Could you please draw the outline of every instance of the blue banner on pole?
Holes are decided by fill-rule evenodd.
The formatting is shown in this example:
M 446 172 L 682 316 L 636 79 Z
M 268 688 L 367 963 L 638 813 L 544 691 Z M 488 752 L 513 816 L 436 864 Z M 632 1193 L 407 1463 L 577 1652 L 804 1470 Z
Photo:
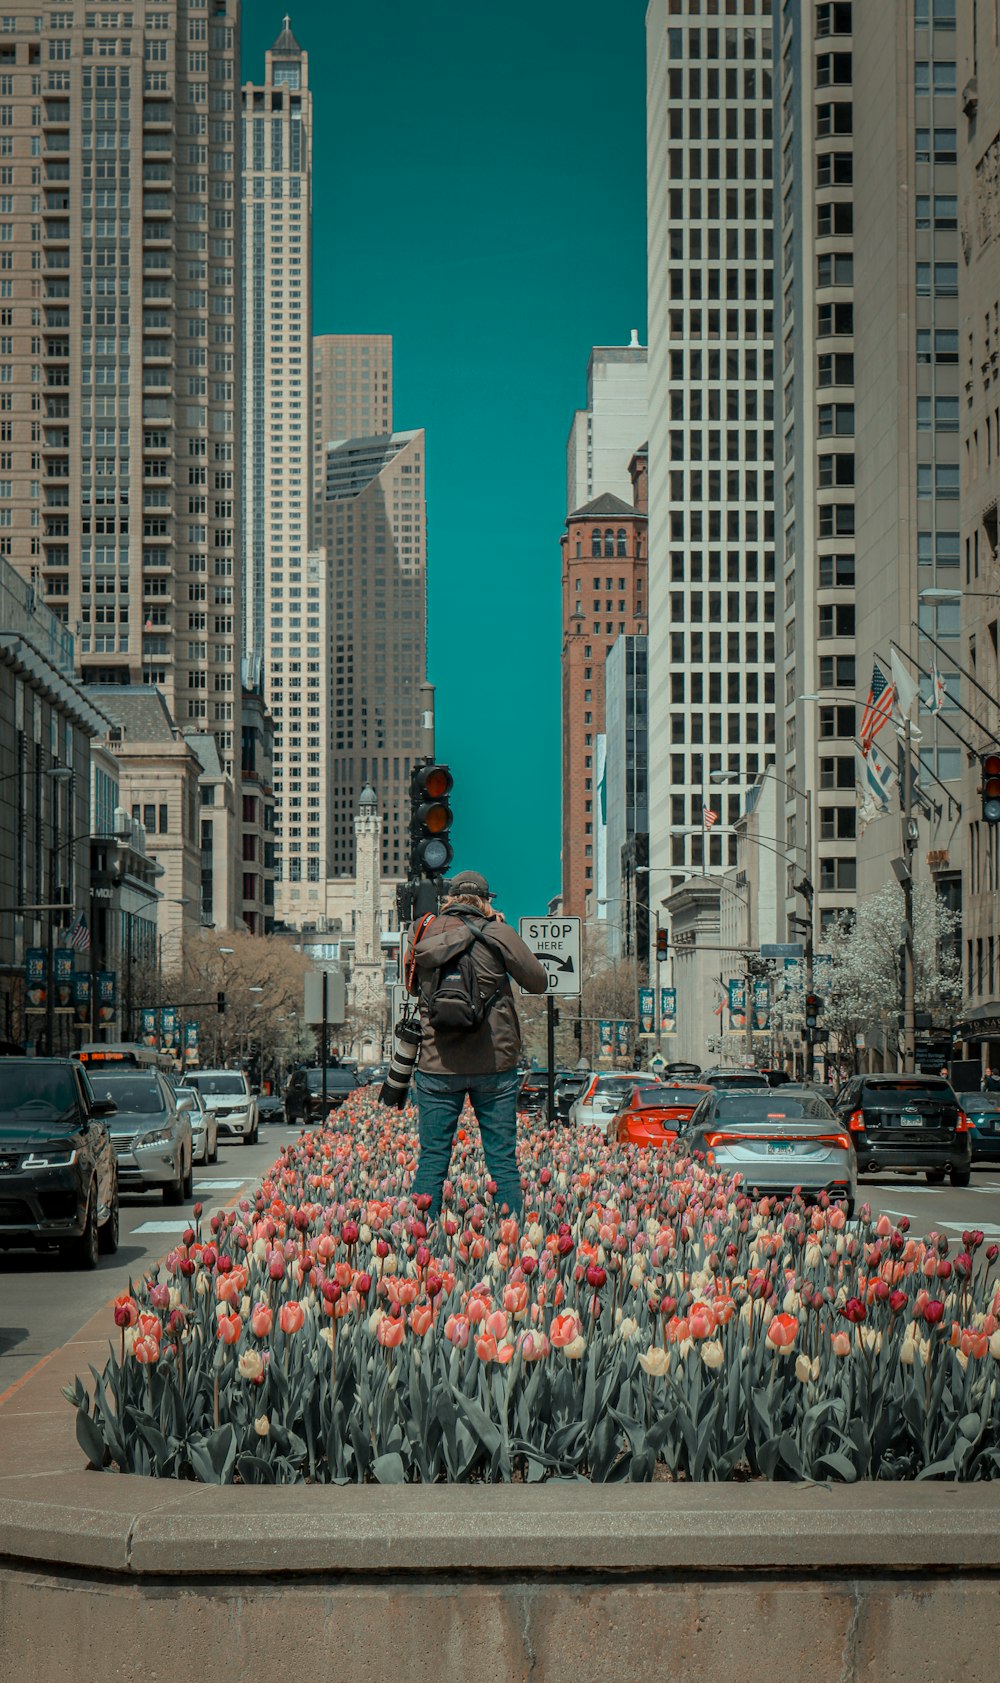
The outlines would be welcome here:
M 661 987 L 661 996 L 660 1025 L 662 1034 L 672 1034 L 677 1032 L 677 996 L 676 989 L 672 987 Z
M 647 1035 L 654 1031 L 655 1023 L 654 1003 L 655 999 L 653 987 L 639 987 L 638 992 L 638 1012 L 640 1032 Z

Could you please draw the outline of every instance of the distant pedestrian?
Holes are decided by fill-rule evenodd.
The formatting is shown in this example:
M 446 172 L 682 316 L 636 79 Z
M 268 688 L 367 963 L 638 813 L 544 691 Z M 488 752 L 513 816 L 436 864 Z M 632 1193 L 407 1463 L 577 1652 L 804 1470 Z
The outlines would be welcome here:
M 467 870 L 449 883 L 438 914 L 420 921 L 405 959 L 409 991 L 417 995 L 422 1038 L 414 1085 L 418 1114 L 420 1154 L 413 1186 L 413 1195 L 429 1195 L 431 1219 L 439 1213 L 459 1119 L 467 1096 L 478 1118 L 487 1168 L 496 1186 L 494 1206 L 521 1217 L 523 1199 L 516 1159 L 516 1102 L 519 1085 L 520 1029 L 510 978 L 535 995 L 548 992 L 547 971 L 491 904 L 492 893 L 484 876 Z
M 984 1072 L 984 1076 L 982 1084 L 982 1090 L 988 1092 L 1000 1092 L 1000 1073 L 994 1072 L 988 1065 Z

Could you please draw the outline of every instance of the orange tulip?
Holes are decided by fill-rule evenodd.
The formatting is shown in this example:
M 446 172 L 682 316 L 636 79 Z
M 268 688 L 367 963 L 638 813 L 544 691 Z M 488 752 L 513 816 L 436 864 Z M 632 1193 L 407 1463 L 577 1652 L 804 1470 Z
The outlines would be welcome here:
M 402 1318 L 396 1319 L 389 1315 L 384 1315 L 379 1322 L 376 1335 L 379 1344 L 384 1348 L 392 1349 L 397 1347 L 402 1343 L 405 1332 L 405 1324 Z
M 702 1302 L 696 1302 L 689 1311 L 688 1320 L 689 1333 L 692 1338 L 698 1340 L 709 1337 L 715 1329 L 715 1317 L 711 1307 Z
M 797 1336 L 799 1325 L 797 1317 L 786 1313 L 778 1313 L 773 1316 L 767 1327 L 766 1337 L 775 1348 L 783 1351 L 791 1349 Z
M 576 1313 L 571 1311 L 554 1317 L 550 1329 L 549 1334 L 552 1345 L 558 1348 L 567 1346 L 582 1333 L 582 1326 Z
M 845 1331 L 837 1331 L 831 1335 L 831 1344 L 834 1354 L 840 1357 L 848 1356 L 850 1349 L 850 1335 Z
M 289 1335 L 298 1332 L 304 1324 L 305 1314 L 302 1304 L 296 1300 L 290 1300 L 282 1305 L 279 1311 L 279 1325 L 282 1332 Z
M 155 1338 L 149 1335 L 144 1335 L 136 1338 L 132 1347 L 132 1354 L 135 1360 L 141 1364 L 153 1364 L 159 1359 L 160 1349 L 159 1344 Z
M 259 1338 L 265 1338 L 269 1336 L 273 1327 L 273 1313 L 267 1304 L 259 1303 L 254 1306 L 251 1316 L 251 1327 L 255 1336 Z
M 217 1336 L 225 1344 L 232 1345 L 238 1342 L 242 1332 L 242 1320 L 238 1314 L 220 1316 L 217 1325 Z
M 419 1336 L 424 1336 L 431 1326 L 434 1319 L 434 1312 L 431 1304 L 414 1304 L 410 1312 L 409 1321 L 411 1329 Z

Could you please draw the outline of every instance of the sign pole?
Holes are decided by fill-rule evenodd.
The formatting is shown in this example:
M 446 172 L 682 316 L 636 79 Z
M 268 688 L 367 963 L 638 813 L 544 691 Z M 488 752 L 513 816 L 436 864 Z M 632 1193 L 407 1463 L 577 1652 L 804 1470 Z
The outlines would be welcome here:
M 553 994 L 550 990 L 547 996 L 546 1004 L 547 1008 L 547 1109 L 549 1125 L 553 1126 L 555 1122 L 555 1100 L 554 1096 L 555 1080 L 555 1004 Z
M 322 1105 L 325 1114 L 327 1107 L 327 1071 L 328 1049 L 328 973 L 324 967 L 321 984 L 322 1000 L 321 1047 L 322 1071 Z

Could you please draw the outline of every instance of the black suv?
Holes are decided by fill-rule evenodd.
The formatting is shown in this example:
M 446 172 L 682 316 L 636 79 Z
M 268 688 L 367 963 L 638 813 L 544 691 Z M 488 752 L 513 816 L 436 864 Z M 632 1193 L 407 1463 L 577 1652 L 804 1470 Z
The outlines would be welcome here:
M 117 1111 L 113 1101 L 97 1099 L 84 1068 L 76 1060 L 4 1057 L 0 1062 L 0 1246 L 58 1247 L 69 1262 L 86 1270 L 96 1267 L 99 1250 L 111 1254 L 118 1248 L 119 1213 L 116 1157 L 105 1118 Z
M 972 1155 L 971 1126 L 950 1083 L 940 1077 L 917 1074 L 871 1074 L 849 1078 L 833 1101 L 838 1120 L 848 1128 L 855 1146 L 859 1173 L 872 1174 L 889 1170 L 924 1171 L 928 1183 L 940 1184 L 949 1173 L 952 1186 L 963 1187 L 970 1183 Z
M 284 1095 L 285 1118 L 289 1125 L 324 1122 L 329 1111 L 340 1107 L 359 1084 L 358 1068 L 353 1062 L 326 1067 L 326 1107 L 323 1103 L 323 1073 L 321 1068 L 302 1068 L 295 1071 L 289 1080 Z

